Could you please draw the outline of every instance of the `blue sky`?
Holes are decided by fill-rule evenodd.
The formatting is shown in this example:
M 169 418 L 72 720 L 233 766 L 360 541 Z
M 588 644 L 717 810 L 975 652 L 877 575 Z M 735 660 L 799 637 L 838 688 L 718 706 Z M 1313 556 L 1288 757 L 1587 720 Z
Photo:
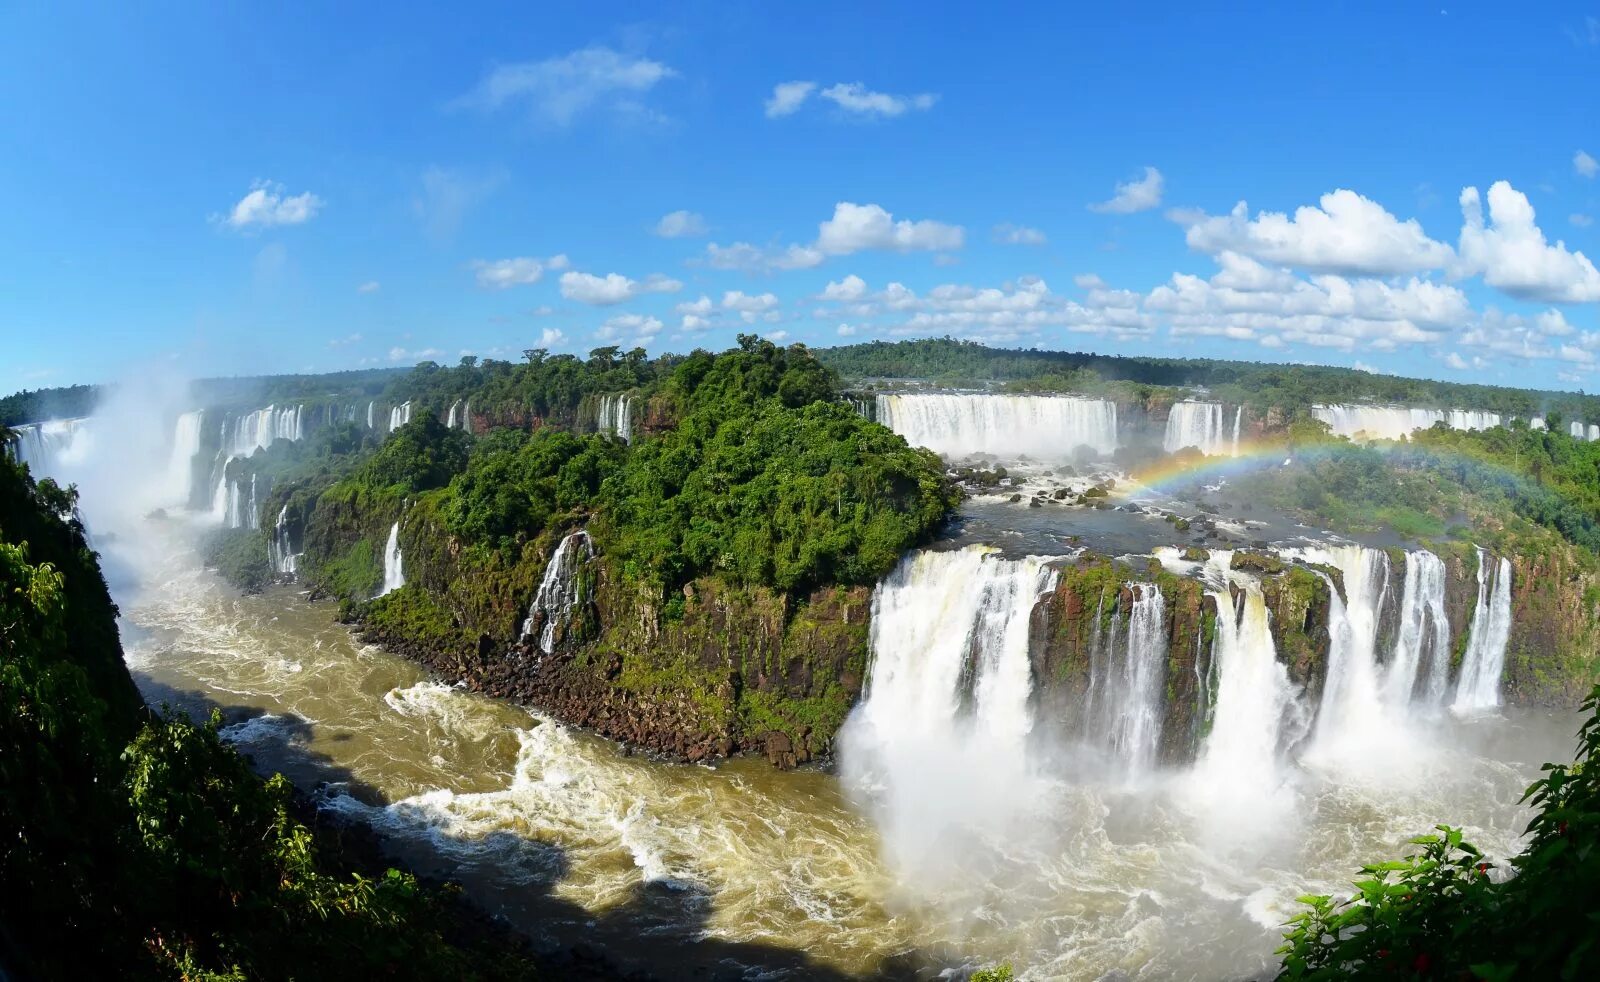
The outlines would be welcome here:
M 1600 99 L 1600 5 L 1276 4 L 1233 14 L 1178 4 L 1081 11 L 1065 5 L 584 4 L 413 11 L 328 5 L 12 5 L 0 14 L 0 390 L 108 380 L 158 364 L 196 375 L 327 370 L 475 354 L 513 358 L 531 345 L 581 353 L 604 343 L 643 343 L 653 352 L 727 346 L 741 330 L 812 344 L 952 333 L 1004 346 L 1322 362 L 1469 381 L 1591 389 L 1600 360 Z

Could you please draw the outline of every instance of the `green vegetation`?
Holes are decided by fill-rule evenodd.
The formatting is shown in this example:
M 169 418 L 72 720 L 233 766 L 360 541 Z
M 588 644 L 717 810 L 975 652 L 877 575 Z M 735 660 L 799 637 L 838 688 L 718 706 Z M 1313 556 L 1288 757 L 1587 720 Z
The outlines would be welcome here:
M 0 965 L 16 977 L 240 980 L 303 977 L 488 978 L 529 977 L 528 969 L 504 952 L 458 948 L 443 935 L 462 917 L 456 901 L 393 869 L 371 877 L 342 867 L 343 858 L 296 819 L 290 784 L 280 775 L 264 782 L 218 737 L 218 717 L 201 726 L 180 715 L 147 714 L 121 659 L 112 604 L 80 526 L 71 518 L 76 493 L 32 481 L 21 467 L 0 459 L 0 883 Z
M 274 575 L 270 562 L 267 535 L 256 529 L 220 529 L 211 533 L 201 548 L 202 561 L 208 567 L 217 569 L 225 578 L 246 592 L 258 592 L 271 583 Z
M 98 386 L 79 385 L 68 387 L 23 391 L 0 398 L 0 428 L 51 419 L 83 417 L 91 413 L 100 396 L 100 390 Z
M 1358 977 L 1511 980 L 1595 978 L 1600 972 L 1600 774 L 1600 690 L 1590 694 L 1574 764 L 1545 764 L 1545 776 L 1530 787 L 1523 799 L 1538 809 L 1528 827 L 1529 844 L 1500 871 L 1454 829 L 1445 826 L 1411 841 L 1419 848 L 1403 859 L 1364 866 L 1353 897 L 1340 903 L 1327 895 L 1302 897 L 1307 909 L 1289 923 L 1280 978 L 1314 980 Z

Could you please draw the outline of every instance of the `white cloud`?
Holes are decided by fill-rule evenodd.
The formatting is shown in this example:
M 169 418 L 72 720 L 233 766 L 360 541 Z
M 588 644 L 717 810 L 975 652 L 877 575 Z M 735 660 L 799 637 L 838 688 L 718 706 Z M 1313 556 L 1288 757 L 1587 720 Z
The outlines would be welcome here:
M 664 326 L 657 317 L 635 314 L 623 314 L 607 319 L 596 332 L 594 337 L 603 341 L 621 341 L 624 347 L 647 347 Z
M 1342 189 L 1321 196 L 1320 207 L 1302 206 L 1292 215 L 1263 211 L 1252 221 L 1243 200 L 1226 216 L 1176 214 L 1185 228 L 1189 247 L 1212 256 L 1227 250 L 1263 261 L 1339 275 L 1397 275 L 1445 267 L 1453 256 L 1448 245 L 1429 239 L 1415 219 L 1402 222 L 1377 203 L 1354 192 Z
M 766 333 L 765 339 L 775 344 L 782 344 L 789 336 L 787 331 L 781 330 Z
M 907 220 L 895 221 L 890 213 L 876 204 L 859 205 L 851 202 L 838 202 L 832 218 L 821 223 L 815 249 L 830 255 L 846 255 L 869 249 L 904 251 L 922 250 L 935 251 L 961 248 L 964 240 L 964 228 L 930 220 L 915 221 Z
M 1458 352 L 1452 351 L 1447 354 L 1445 359 L 1446 363 L 1450 368 L 1463 371 L 1467 370 L 1471 367 L 1466 360 Z
M 678 210 L 665 215 L 659 220 L 654 229 L 654 235 L 665 238 L 687 238 L 704 236 L 708 230 L 702 215 L 685 210 Z
M 798 245 L 783 247 L 764 248 L 743 242 L 737 242 L 725 247 L 714 242 L 708 244 L 703 262 L 712 268 L 750 272 L 768 272 L 810 268 L 820 265 L 826 257 L 815 248 Z
M 830 281 L 818 297 L 823 300 L 846 302 L 859 300 L 866 294 L 867 288 L 865 282 L 858 276 L 852 274 L 839 281 Z
M 410 361 L 414 363 L 439 358 L 445 353 L 437 348 L 428 348 L 412 351 L 396 345 L 388 351 L 388 360 L 392 362 Z
M 661 62 L 625 55 L 605 47 L 589 47 L 556 58 L 496 66 L 471 93 L 459 100 L 457 104 L 491 111 L 515 102 L 525 102 L 539 119 L 563 127 L 591 109 L 608 109 L 627 116 L 652 115 L 638 100 L 660 82 L 678 74 Z
M 764 103 L 765 113 L 768 118 L 776 118 L 789 115 L 797 111 L 816 88 L 816 83 L 809 81 L 791 81 L 777 84 L 774 88 L 772 96 Z
M 1591 227 L 1594 221 L 1593 217 L 1585 213 L 1574 213 L 1569 216 L 1569 222 L 1576 227 L 1585 228 Z
M 1583 150 L 1578 150 L 1573 157 L 1573 166 L 1576 173 L 1585 178 L 1594 178 L 1600 171 L 1600 162 Z
M 381 287 L 380 283 L 374 279 L 360 284 L 357 288 L 357 292 L 363 294 L 372 294 L 380 291 Z
M 995 225 L 992 231 L 993 242 L 1000 244 L 1038 246 L 1047 245 L 1047 238 L 1043 232 L 1038 229 L 1006 223 Z
M 854 337 L 858 332 L 858 328 L 848 323 L 840 323 L 837 328 L 837 334 L 841 337 Z
M 1504 181 L 1493 183 L 1488 192 L 1489 220 L 1486 226 L 1479 192 L 1474 186 L 1463 189 L 1460 199 L 1464 220 L 1458 251 L 1461 259 L 1454 271 L 1459 275 L 1480 274 L 1486 283 L 1518 298 L 1551 302 L 1586 302 L 1600 300 L 1600 271 L 1582 252 L 1568 251 L 1561 240 L 1550 246 L 1535 221 L 1535 212 L 1526 196 Z
M 689 332 L 696 332 L 706 330 L 715 325 L 710 318 L 696 314 L 688 313 L 682 316 L 680 326 L 681 330 Z
M 323 204 L 322 199 L 310 192 L 287 196 L 282 185 L 258 180 L 222 221 L 232 228 L 241 229 L 303 224 L 315 216 Z
M 566 340 L 566 336 L 563 331 L 557 328 L 546 328 L 542 330 L 538 346 L 547 349 L 560 346 Z
M 770 292 L 758 295 L 748 295 L 740 291 L 727 291 L 724 296 L 722 302 L 723 309 L 737 312 L 745 323 L 752 324 L 759 320 L 773 320 L 780 300 Z
M 657 274 L 652 274 L 640 282 L 616 273 L 610 273 L 603 277 L 583 272 L 572 271 L 562 274 L 560 281 L 561 293 L 565 298 L 597 306 L 615 305 L 647 293 L 667 293 L 676 292 L 682 288 L 682 282 Z
M 328 342 L 328 347 L 343 347 L 358 343 L 363 340 L 363 335 L 359 333 L 353 333 L 345 337 L 333 339 Z
M 698 300 L 681 302 L 676 305 L 674 309 L 676 313 L 694 315 L 702 317 L 708 316 L 715 310 L 715 304 L 708 296 L 702 295 Z
M 497 289 L 506 289 L 514 286 L 534 284 L 540 282 L 546 271 L 558 271 L 569 266 L 566 255 L 557 255 L 547 259 L 541 259 L 529 257 L 518 257 L 491 261 L 485 260 L 475 260 L 470 265 L 475 270 L 478 284 L 484 288 Z
M 1155 208 L 1160 204 L 1164 183 L 1163 176 L 1155 167 L 1145 166 L 1143 177 L 1116 185 L 1114 196 L 1108 201 L 1090 205 L 1090 210 L 1105 213 L 1128 214 Z
M 842 110 L 862 117 L 873 118 L 890 118 L 902 115 L 908 111 L 924 111 L 931 108 L 937 101 L 937 95 L 930 93 L 907 95 L 895 95 L 869 90 L 861 82 L 838 83 L 820 91 L 819 96 L 832 102 Z

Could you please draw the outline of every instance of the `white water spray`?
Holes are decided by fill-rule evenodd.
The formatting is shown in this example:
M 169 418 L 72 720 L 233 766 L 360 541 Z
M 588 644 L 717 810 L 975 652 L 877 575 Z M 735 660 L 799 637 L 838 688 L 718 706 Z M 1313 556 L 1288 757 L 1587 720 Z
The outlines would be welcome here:
M 586 531 L 580 530 L 564 537 L 551 557 L 521 630 L 524 636 L 531 635 L 543 618 L 539 638 L 540 650 L 547 655 L 553 651 L 559 631 L 565 628 L 579 600 L 578 572 L 580 568 L 594 558 L 595 552 L 592 540 Z
M 1005 457 L 1024 455 L 1052 459 L 1068 458 L 1081 445 L 1107 455 L 1118 447 L 1116 405 L 1106 400 L 1064 396 L 985 395 L 971 394 L 878 395 L 876 420 L 906 438 L 909 443 L 955 457 L 983 452 Z
M 1511 626 L 1511 602 L 1512 568 L 1509 559 L 1501 558 L 1490 573 L 1491 558 L 1479 548 L 1477 604 L 1475 608 L 1452 707 L 1458 713 L 1480 712 L 1497 708 L 1500 703 L 1499 688 Z
M 404 586 L 405 582 L 402 552 L 398 541 L 399 525 L 398 521 L 392 525 L 385 547 L 383 585 L 377 596 L 381 597 Z

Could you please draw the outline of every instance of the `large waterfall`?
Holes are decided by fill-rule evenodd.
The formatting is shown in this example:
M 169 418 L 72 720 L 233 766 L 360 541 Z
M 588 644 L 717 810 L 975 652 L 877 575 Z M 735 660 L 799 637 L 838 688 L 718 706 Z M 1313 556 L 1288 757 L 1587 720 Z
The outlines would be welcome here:
M 199 452 L 202 434 L 203 412 L 193 411 L 181 414 L 175 423 L 173 445 L 168 470 L 168 492 L 174 504 L 186 505 L 190 499 L 194 480 L 194 458 Z
M 51 474 L 59 464 L 78 462 L 86 458 L 91 449 L 92 441 L 91 426 L 87 417 L 40 422 L 15 427 L 16 439 L 11 445 L 17 460 L 30 466 L 36 477 Z
M 1196 448 L 1208 456 L 1237 455 L 1242 421 L 1242 407 L 1237 407 L 1232 419 L 1231 433 L 1225 423 L 1225 411 L 1222 403 L 1186 401 L 1173 404 L 1167 421 L 1162 448 L 1169 453 L 1185 448 Z
M 1252 575 L 1231 569 L 1232 551 L 1213 550 L 1204 569 L 1209 594 L 1216 603 L 1216 663 L 1218 682 L 1210 732 L 1201 746 L 1190 784 L 1208 812 L 1232 816 L 1246 825 L 1271 818 L 1282 784 L 1279 768 L 1280 751 L 1303 735 L 1305 720 L 1298 692 L 1277 656 L 1261 583 Z
M 614 435 L 626 442 L 631 442 L 631 397 L 625 394 L 607 394 L 602 396 L 597 414 L 597 432 Z
M 391 408 L 388 428 L 388 432 L 392 432 L 400 427 L 409 423 L 411 419 L 412 409 L 412 403 L 408 401 Z
M 235 417 L 226 417 L 223 422 L 222 449 L 236 458 L 248 456 L 258 449 L 265 449 L 278 440 L 298 441 L 304 437 L 303 406 L 285 407 L 270 406 Z
M 403 558 L 398 540 L 399 524 L 397 520 L 391 527 L 385 547 L 383 584 L 377 596 L 381 597 L 404 586 Z
M 1079 446 L 1086 446 L 1101 454 L 1108 454 L 1118 447 L 1116 405 L 1108 400 L 1065 396 L 949 394 L 878 395 L 876 406 L 876 420 L 904 437 L 910 444 L 926 447 L 946 456 L 957 457 L 980 452 L 1006 457 L 1022 455 L 1052 459 L 1069 458 Z
M 1452 429 L 1479 430 L 1500 426 L 1502 421 L 1500 414 L 1478 410 L 1442 410 L 1388 406 L 1333 404 L 1313 406 L 1314 417 L 1328 424 L 1335 435 L 1349 437 L 1364 436 L 1368 439 L 1402 439 L 1417 429 L 1426 429 L 1442 421 Z
M 1040 557 L 1012 560 L 985 546 L 972 546 L 956 551 L 920 551 L 908 554 L 874 592 L 870 624 L 872 661 L 864 695 L 841 735 L 843 766 L 856 785 L 880 788 L 873 802 L 888 827 L 886 844 L 903 866 L 912 866 L 931 855 L 947 830 L 962 826 L 977 807 L 999 813 L 1016 804 L 1018 785 L 1028 774 L 1027 737 L 1032 727 L 1029 623 L 1035 604 L 1053 583 L 1049 568 Z
M 1130 608 L 1112 619 L 1110 631 L 1103 630 L 1091 648 L 1090 681 L 1083 712 L 1083 735 L 1087 743 L 1099 745 L 1113 762 L 1131 777 L 1144 773 L 1155 763 L 1162 733 L 1168 641 L 1165 600 L 1158 586 L 1150 583 L 1128 583 L 1123 591 L 1131 600 Z
M 1480 548 L 1478 554 L 1477 600 L 1467 645 L 1462 661 L 1452 708 L 1459 712 L 1472 712 L 1496 708 L 1500 702 L 1499 687 L 1511 625 L 1511 602 L 1512 568 L 1509 559 L 1501 558 L 1490 572 L 1491 558 Z
M 1450 653 L 1450 627 L 1446 611 L 1446 566 L 1436 555 L 1424 549 L 1406 552 L 1403 590 L 1395 648 L 1385 674 L 1385 697 L 1392 706 L 1414 701 L 1429 706 L 1441 706 L 1447 691 Z
M 579 530 L 564 537 L 551 557 L 522 626 L 522 636 L 530 636 L 538 629 L 540 650 L 550 655 L 580 599 L 579 570 L 595 556 L 592 539 L 586 531 Z

